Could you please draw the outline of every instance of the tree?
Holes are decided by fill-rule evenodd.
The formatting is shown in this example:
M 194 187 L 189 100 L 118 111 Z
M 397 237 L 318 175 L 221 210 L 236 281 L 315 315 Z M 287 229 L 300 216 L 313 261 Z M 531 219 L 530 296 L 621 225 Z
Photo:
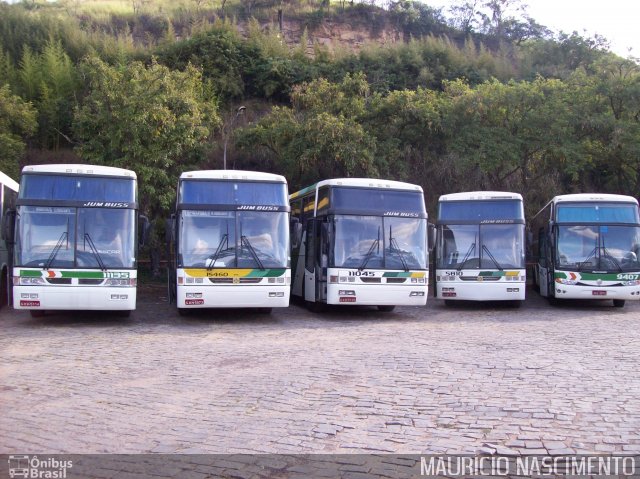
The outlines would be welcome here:
M 294 108 L 276 107 L 256 125 L 242 132 L 238 141 L 239 146 L 246 150 L 267 150 L 272 158 L 274 169 L 286 175 L 294 188 L 328 177 L 343 176 L 367 176 L 379 174 L 375 138 L 361 125 L 361 117 L 365 110 L 369 89 L 364 74 L 346 75 L 341 83 L 335 84 L 321 79 L 296 87 L 292 95 Z
M 78 149 L 81 156 L 90 162 L 133 169 L 138 173 L 141 209 L 152 217 L 158 217 L 167 212 L 171 205 L 178 176 L 181 171 L 197 164 L 209 145 L 210 135 L 219 122 L 216 100 L 202 81 L 201 72 L 190 65 L 183 72 L 173 71 L 153 61 L 148 67 L 138 61 L 125 66 L 113 67 L 96 58 L 90 58 L 82 65 L 89 81 L 90 90 L 83 104 L 75 113 L 74 131 L 81 144 Z
M 635 196 L 640 195 L 640 67 L 635 62 L 619 58 L 604 58 L 592 65 L 597 74 L 592 75 L 576 72 L 569 81 L 573 91 L 580 94 L 580 101 L 574 101 L 576 120 L 576 132 L 583 146 L 587 165 L 574 175 L 583 188 L 606 192 L 626 193 Z
M 460 81 L 448 82 L 445 92 L 449 99 L 449 106 L 443 111 L 449 158 L 457 163 L 463 174 L 459 182 L 475 189 L 504 189 L 522 192 L 533 206 L 540 203 L 539 193 L 546 197 L 559 188 L 557 175 L 579 170 L 583 158 L 581 146 L 574 133 L 575 119 L 571 109 L 571 90 L 562 81 L 538 79 L 532 82 L 511 82 L 504 84 L 495 81 L 487 82 L 473 89 Z
M 24 152 L 25 146 L 24 137 L 34 133 L 37 125 L 36 120 L 36 112 L 30 103 L 24 101 L 19 97 L 11 93 L 8 85 L 0 86 L 0 170 L 16 179 L 19 174 L 19 160 Z

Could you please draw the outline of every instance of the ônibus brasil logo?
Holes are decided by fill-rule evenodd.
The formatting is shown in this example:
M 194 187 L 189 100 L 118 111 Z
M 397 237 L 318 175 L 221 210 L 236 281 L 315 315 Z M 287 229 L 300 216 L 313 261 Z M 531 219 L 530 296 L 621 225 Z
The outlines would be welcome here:
M 67 478 L 67 469 L 72 468 L 72 460 L 62 460 L 49 457 L 41 459 L 36 456 L 31 457 L 26 455 L 10 455 L 8 459 L 9 467 L 9 472 L 10 478 L 54 479 L 63 479 Z

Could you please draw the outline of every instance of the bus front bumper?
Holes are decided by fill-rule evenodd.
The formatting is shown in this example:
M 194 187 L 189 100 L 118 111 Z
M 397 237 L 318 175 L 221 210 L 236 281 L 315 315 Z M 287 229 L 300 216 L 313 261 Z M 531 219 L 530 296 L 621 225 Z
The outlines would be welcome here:
M 348 283 L 336 285 L 334 284 L 327 288 L 327 304 L 340 305 L 360 305 L 383 306 L 422 306 L 426 305 L 428 293 L 428 286 L 425 284 L 418 284 L 410 286 L 401 286 L 393 287 L 387 284 L 377 285 L 356 285 Z
M 587 286 L 567 285 L 554 283 L 555 297 L 559 299 L 585 299 L 604 300 L 608 299 L 623 300 L 640 300 L 640 286 L 618 286 L 614 287 L 602 286 Z
M 495 282 L 491 283 L 473 282 L 453 281 L 451 282 L 438 282 L 436 287 L 437 289 L 437 295 L 438 299 L 451 300 L 484 301 L 504 301 L 525 300 L 526 283 L 522 282 Z
M 113 311 L 136 310 L 136 287 L 96 287 L 86 286 L 75 288 L 49 286 L 45 287 L 29 286 L 14 286 L 13 290 L 14 308 L 20 310 L 96 310 Z
M 290 285 L 245 285 L 203 286 L 197 285 L 195 286 L 177 286 L 177 307 L 186 309 L 209 308 L 258 308 L 289 307 Z

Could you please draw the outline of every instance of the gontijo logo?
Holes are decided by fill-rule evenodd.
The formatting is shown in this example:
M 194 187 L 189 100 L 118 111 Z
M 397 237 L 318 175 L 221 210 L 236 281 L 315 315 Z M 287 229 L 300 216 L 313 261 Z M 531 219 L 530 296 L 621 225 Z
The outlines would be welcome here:
M 62 460 L 50 457 L 44 459 L 40 459 L 36 456 L 30 457 L 26 455 L 10 455 L 8 459 L 9 465 L 9 474 L 12 479 L 17 477 L 38 479 L 63 479 L 67 477 L 67 469 L 71 469 L 73 465 L 71 460 Z

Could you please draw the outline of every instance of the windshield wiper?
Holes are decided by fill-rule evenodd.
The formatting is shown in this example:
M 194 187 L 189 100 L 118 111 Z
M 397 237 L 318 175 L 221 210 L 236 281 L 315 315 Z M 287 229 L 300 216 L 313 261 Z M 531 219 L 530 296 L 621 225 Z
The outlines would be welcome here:
M 589 260 L 597 254 L 599 248 L 598 243 L 598 238 L 596 238 L 594 247 L 584 261 L 580 262 L 578 262 L 578 271 L 582 271 L 583 266 L 585 266 L 589 261 Z
M 605 244 L 604 237 L 602 237 L 602 250 L 606 256 L 612 260 L 612 261 L 617 267 L 620 272 L 624 271 L 623 270 L 620 264 L 616 258 L 607 251 Z M 601 256 L 600 260 L 601 258 L 602 260 L 602 254 Z
M 390 230 L 390 234 L 389 238 L 390 244 L 390 252 L 392 247 L 396 252 L 397 252 L 399 256 L 405 272 L 409 271 L 409 268 L 407 263 L 404 257 L 404 253 L 403 252 L 399 247 L 395 238 L 393 237 L 392 232 L 392 227 L 391 224 L 389 228 Z
M 256 252 L 249 240 L 246 236 L 241 236 L 241 245 L 246 245 L 247 248 L 258 265 L 260 270 L 265 270 L 265 269 Z
M 457 270 L 461 272 L 461 270 L 471 254 L 475 249 L 476 245 L 477 237 L 477 233 L 474 238 L 474 241 L 470 246 L 468 250 L 463 258 L 462 262 L 460 262 L 458 267 Z
M 101 270 L 106 271 L 107 269 L 94 243 L 89 234 L 90 233 L 85 233 L 84 236 L 85 243 L 88 243 L 91 250 L 96 259 Z M 86 245 L 85 248 L 86 250 Z
M 226 233 L 222 235 L 222 236 L 214 254 L 206 258 L 211 260 L 211 262 L 209 266 L 207 266 L 207 270 L 212 269 L 213 269 L 215 263 L 219 257 L 220 253 L 223 251 L 223 247 L 226 243 L 228 250 L 228 233 Z
M 66 231 L 62 232 L 62 233 L 56 244 L 42 270 L 46 270 L 50 268 L 57 255 L 63 244 L 68 238 L 68 227 Z
M 378 227 L 378 235 L 377 239 L 373 241 L 363 260 L 363 262 L 358 269 L 361 271 L 364 270 L 367 264 L 371 258 L 373 254 L 374 249 L 379 245 L 380 241 L 380 227 Z
M 483 244 L 482 246 L 482 250 L 487 253 L 487 254 L 494 263 L 499 270 L 502 271 L 504 270 L 500 264 L 491 253 L 487 247 L 487 246 Z

